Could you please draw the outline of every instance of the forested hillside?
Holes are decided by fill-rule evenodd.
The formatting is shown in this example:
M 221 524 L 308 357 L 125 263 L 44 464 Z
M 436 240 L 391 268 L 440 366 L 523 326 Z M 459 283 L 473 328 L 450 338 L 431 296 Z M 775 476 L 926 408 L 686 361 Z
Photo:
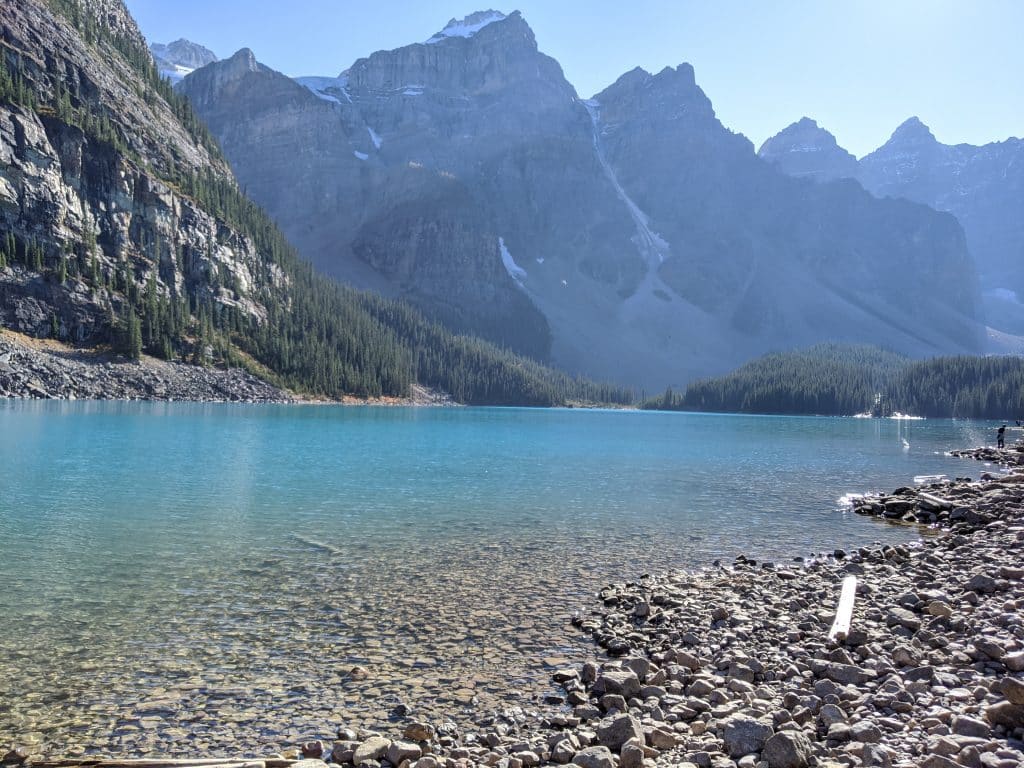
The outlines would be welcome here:
M 753 361 L 724 376 L 692 382 L 682 394 L 669 391 L 643 404 L 649 409 L 785 414 L 850 415 L 867 412 L 885 417 L 895 411 L 934 418 L 946 417 L 1008 419 L 1024 416 L 1024 360 L 1014 357 L 987 357 L 957 356 L 915 361 L 871 346 L 822 345 L 800 351 L 770 354 Z
M 648 402 L 645 407 L 676 410 L 792 414 L 853 414 L 870 408 L 875 396 L 908 361 L 904 357 L 869 346 L 818 345 L 803 351 L 767 354 L 722 377 L 697 380 L 688 385 L 684 393 L 667 392 L 660 397 Z
M 1024 360 L 1018 357 L 982 357 L 959 356 L 939 358 L 915 363 L 906 367 L 889 386 L 887 396 L 894 410 L 929 417 L 1012 419 L 1024 418 Z
M 147 354 L 204 365 L 244 365 L 274 383 L 319 396 L 406 396 L 415 382 L 445 390 L 464 403 L 555 405 L 571 400 L 631 401 L 631 392 L 578 381 L 478 340 L 451 334 L 402 303 L 366 295 L 318 275 L 296 255 L 267 215 L 241 193 L 217 146 L 185 100 L 160 78 L 142 38 L 121 2 L 84 3 L 77 0 L 5 4 L 0 53 L 0 171 L 13 182 L 0 187 L 0 326 L 86 345 L 109 345 L 131 359 Z

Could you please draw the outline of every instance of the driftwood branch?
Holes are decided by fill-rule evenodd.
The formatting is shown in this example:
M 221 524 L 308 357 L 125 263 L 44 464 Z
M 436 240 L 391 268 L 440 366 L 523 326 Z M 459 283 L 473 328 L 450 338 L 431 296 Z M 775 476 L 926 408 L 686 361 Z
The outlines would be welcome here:
M 830 641 L 844 640 L 849 635 L 855 598 L 857 582 L 856 576 L 850 575 L 844 579 L 838 607 L 835 620 L 830 630 L 828 637 Z

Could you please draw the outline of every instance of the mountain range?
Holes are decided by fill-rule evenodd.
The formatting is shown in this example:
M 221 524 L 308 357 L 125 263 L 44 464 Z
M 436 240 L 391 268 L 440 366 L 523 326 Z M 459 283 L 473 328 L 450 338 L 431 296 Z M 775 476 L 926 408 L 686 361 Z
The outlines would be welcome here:
M 986 343 L 977 277 L 961 226 L 953 216 L 905 199 L 880 199 L 852 180 L 794 178 L 757 154 L 748 139 L 723 127 L 687 63 L 652 74 L 636 68 L 590 99 L 580 98 L 555 60 L 540 51 L 532 31 L 520 14 L 485 11 L 452 22 L 424 41 L 359 59 L 337 75 L 292 79 L 261 64 L 247 48 L 186 75 L 177 86 L 213 132 L 245 191 L 270 213 L 293 245 L 322 272 L 385 295 L 406 298 L 454 330 L 471 332 L 569 371 L 654 389 L 727 369 L 763 351 L 830 341 L 876 343 L 910 355 L 981 351 Z
M 900 125 L 885 144 L 859 161 L 839 146 L 833 135 L 806 116 L 763 143 L 758 155 L 790 175 L 822 181 L 853 178 L 874 195 L 911 200 L 954 215 L 964 228 L 970 252 L 975 262 L 988 310 L 988 324 L 1015 334 L 1024 334 L 1024 309 L 1017 297 L 1024 297 L 1024 165 L 1024 140 L 1013 138 L 980 146 L 965 144 L 949 145 L 939 142 L 925 124 L 913 116 Z
M 408 396 L 415 384 L 447 392 L 459 403 L 553 405 L 571 399 L 629 400 L 629 393 L 589 385 L 473 338 L 453 335 L 406 304 L 355 290 L 318 274 L 297 255 L 265 212 L 245 197 L 214 139 L 183 96 L 173 91 L 121 0 L 21 0 L 0 3 L 0 328 L 78 345 L 111 349 L 121 359 L 139 359 L 144 352 L 177 363 L 242 367 L 275 384 L 317 397 Z M 199 66 L 212 55 L 180 40 L 162 50 L 180 67 Z

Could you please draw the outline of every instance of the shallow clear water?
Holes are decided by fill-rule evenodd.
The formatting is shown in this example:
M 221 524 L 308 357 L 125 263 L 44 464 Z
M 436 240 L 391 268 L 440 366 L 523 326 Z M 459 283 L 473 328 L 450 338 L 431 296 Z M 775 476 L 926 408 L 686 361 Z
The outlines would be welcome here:
M 385 725 L 400 701 L 421 718 L 469 718 L 474 711 L 537 705 L 548 688 L 549 666 L 581 658 L 589 647 L 567 624 L 572 611 L 592 608 L 591 597 L 603 584 L 666 568 L 696 568 L 740 553 L 773 560 L 878 541 L 911 541 L 918 532 L 857 517 L 836 504 L 844 493 L 896 488 L 920 474 L 978 475 L 981 465 L 947 458 L 944 451 L 992 440 L 986 425 L 945 421 L 916 422 L 562 410 L 370 408 L 129 403 L 32 403 L 0 400 L 0 681 L 0 742 L 28 740 L 55 754 L 83 750 L 138 754 L 263 753 L 311 736 L 330 737 L 339 725 Z M 365 680 L 350 675 L 355 664 L 368 670 Z

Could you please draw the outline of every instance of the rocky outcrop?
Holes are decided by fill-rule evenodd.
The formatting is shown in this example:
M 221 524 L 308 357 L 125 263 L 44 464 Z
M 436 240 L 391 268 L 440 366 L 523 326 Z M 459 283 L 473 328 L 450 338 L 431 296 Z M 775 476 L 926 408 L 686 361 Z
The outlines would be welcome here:
M 794 182 L 756 157 L 748 140 L 723 128 L 688 64 L 653 75 L 635 69 L 590 102 L 581 101 L 555 61 L 539 51 L 533 33 L 518 13 L 483 12 L 450 25 L 425 42 L 361 58 L 338 76 L 290 80 L 258 64 L 248 51 L 195 71 L 180 84 L 219 139 L 240 180 L 319 269 L 385 294 L 407 296 L 456 327 L 476 330 L 535 356 L 545 353 L 548 326 L 552 361 L 572 372 L 657 388 L 728 368 L 768 349 L 823 341 L 875 342 L 913 354 L 979 350 L 976 283 L 956 221 L 918 206 L 878 201 L 849 183 L 822 187 Z

